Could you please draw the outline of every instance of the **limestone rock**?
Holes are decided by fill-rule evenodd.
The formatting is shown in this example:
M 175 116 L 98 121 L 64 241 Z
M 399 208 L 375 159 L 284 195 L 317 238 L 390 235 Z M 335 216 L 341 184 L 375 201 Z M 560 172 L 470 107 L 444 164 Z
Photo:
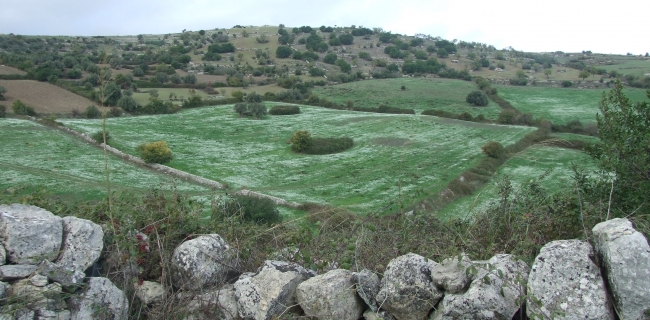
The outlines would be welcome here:
M 129 305 L 126 295 L 112 283 L 109 279 L 100 277 L 88 278 L 88 286 L 84 292 L 69 299 L 69 303 L 71 314 L 71 319 L 75 320 L 90 319 L 98 317 L 98 315 L 116 320 L 127 319 Z
M 218 290 L 216 290 L 195 296 L 188 304 L 188 308 L 191 314 L 191 319 L 212 319 L 235 320 L 241 319 L 238 312 L 238 304 L 233 284 L 229 284 Z
M 186 241 L 177 247 L 174 252 L 172 258 L 172 264 L 173 270 L 172 279 L 174 286 L 185 289 L 200 290 L 204 287 L 218 284 L 228 268 L 231 262 L 232 251 L 229 245 L 217 234 L 212 234 L 198 237 L 194 239 Z
M 297 287 L 296 292 L 297 300 L 307 316 L 314 317 L 320 319 L 353 320 L 358 319 L 363 313 L 365 306 L 361 299 L 357 296 L 354 283 L 352 280 L 352 272 L 342 269 L 335 269 L 324 274 L 313 277 L 303 282 Z
M 363 317 L 366 320 L 395 320 L 395 318 L 387 312 L 384 310 L 380 310 L 375 312 L 369 309 L 364 312 Z
M 432 269 L 431 277 L 434 284 L 441 290 L 454 294 L 465 292 L 473 279 L 466 271 L 472 264 L 471 260 L 465 255 L 461 255 L 460 257 L 448 258 L 442 261 L 443 262 Z
M 63 300 L 61 285 L 55 283 L 42 287 L 33 286 L 29 279 L 23 279 L 13 284 L 8 292 L 9 298 L 14 301 L 20 301 L 21 307 L 30 309 L 31 310 L 40 310 L 44 309 L 51 310 L 61 310 L 65 308 L 65 303 Z
M 81 283 L 85 276 L 84 271 L 97 261 L 101 254 L 103 247 L 103 232 L 100 226 L 88 220 L 78 218 L 69 216 L 62 219 L 64 235 L 61 251 L 61 253 L 55 263 L 66 270 L 72 270 L 72 278 L 74 283 Z
M 33 265 L 5 265 L 0 267 L 0 281 L 8 281 L 26 278 L 30 276 L 35 270 L 36 272 L 37 267 Z
M 5 265 L 6 263 L 6 251 L 4 247 L 4 246 L 0 240 L 0 266 Z
M 0 205 L 0 239 L 4 244 L 8 261 L 17 264 L 31 264 L 35 265 L 44 260 L 52 261 L 58 256 L 62 241 L 63 228 L 61 218 L 43 209 L 34 206 L 15 204 L 10 205 Z
M 141 302 L 145 304 L 150 304 L 162 301 L 165 295 L 165 291 L 163 286 L 160 283 L 148 281 L 143 281 L 141 285 L 137 283 L 134 285 L 135 289 L 135 293 Z
M 31 284 L 37 287 L 43 287 L 47 285 L 48 285 L 48 278 L 44 276 L 37 274 L 29 278 Z
M 529 271 L 528 265 L 521 261 L 516 261 L 510 255 L 500 254 L 485 262 L 474 262 L 477 274 L 466 292 L 462 294 L 446 294 L 436 310 L 430 316 L 429 320 L 476 319 L 512 319 L 513 315 L 520 309 L 520 305 L 516 303 L 517 299 L 525 294 L 525 284 L 519 284 L 527 279 Z
M 36 319 L 39 320 L 70 320 L 71 316 L 71 314 L 69 310 L 52 311 L 53 310 L 37 310 L 36 313 Z
M 533 313 L 542 315 L 551 316 L 557 311 L 563 314 L 555 314 L 554 319 L 615 319 L 608 300 L 604 282 L 601 277 L 599 268 L 591 259 L 594 254 L 590 244 L 579 240 L 561 240 L 548 243 L 542 248 L 533 265 L 528 280 L 528 294 L 532 295 L 542 303 L 541 308 L 529 299 L 527 305 L 527 313 L 531 318 Z
M 369 270 L 365 269 L 363 271 L 352 273 L 352 279 L 356 286 L 357 293 L 365 302 L 369 306 L 372 311 L 377 311 L 378 307 L 377 303 L 375 298 L 379 291 L 380 287 L 380 280 L 378 276 Z
M 78 286 L 82 284 L 83 278 L 79 276 L 79 274 L 75 272 L 75 270 L 66 268 L 50 261 L 44 260 L 38 267 L 37 272 L 42 275 L 55 282 L 57 282 L 66 287 L 74 286 Z
M 381 288 L 376 298 L 379 305 L 399 320 L 417 320 L 424 319 L 442 296 L 442 292 L 436 288 L 431 279 L 431 270 L 437 266 L 436 262 L 413 253 L 410 253 L 391 260 L 388 265 L 381 283 Z
M 267 260 L 257 273 L 253 276 L 243 275 L 234 285 L 235 292 L 238 303 L 239 316 L 246 319 L 254 319 L 258 320 L 269 319 L 284 313 L 290 308 L 296 304 L 296 289 L 300 283 L 317 274 L 294 263 L 278 261 Z
M 626 219 L 617 218 L 597 224 L 592 230 L 594 238 L 595 250 L 597 254 L 613 297 L 615 308 L 622 319 L 644 319 L 644 311 L 650 308 L 650 248 L 646 238 L 634 229 L 631 222 Z
M 6 293 L 10 286 L 6 283 L 4 282 L 0 282 L 0 299 L 1 299 L 5 298 Z

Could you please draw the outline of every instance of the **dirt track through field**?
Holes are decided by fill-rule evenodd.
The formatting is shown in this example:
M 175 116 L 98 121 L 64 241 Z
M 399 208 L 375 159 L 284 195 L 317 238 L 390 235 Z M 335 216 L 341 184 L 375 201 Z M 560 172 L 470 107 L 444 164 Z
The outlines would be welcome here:
M 84 97 L 80 96 L 49 83 L 32 80 L 0 80 L 0 86 L 6 87 L 7 91 L 4 95 L 6 99 L 0 103 L 7 106 L 8 112 L 12 112 L 10 107 L 15 100 L 20 100 L 29 106 L 32 106 L 37 113 L 43 114 L 70 113 L 75 109 L 82 112 L 90 105 L 100 106 L 98 104 Z

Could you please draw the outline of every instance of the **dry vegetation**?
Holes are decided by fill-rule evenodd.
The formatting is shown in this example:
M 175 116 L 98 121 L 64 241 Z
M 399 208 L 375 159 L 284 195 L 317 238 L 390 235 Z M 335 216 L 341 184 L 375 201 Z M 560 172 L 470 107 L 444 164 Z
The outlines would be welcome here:
M 26 75 L 27 73 L 19 69 L 3 65 L 0 65 L 0 75 L 12 75 L 16 74 L 21 75 Z
M 83 111 L 90 105 L 94 105 L 98 106 L 98 104 L 88 99 L 48 83 L 31 80 L 0 80 L 0 85 L 7 89 L 4 104 L 10 107 L 15 100 L 20 100 L 26 104 L 33 107 L 37 113 L 51 114 L 62 113 L 69 113 L 75 110 Z M 11 107 L 7 109 L 10 112 Z

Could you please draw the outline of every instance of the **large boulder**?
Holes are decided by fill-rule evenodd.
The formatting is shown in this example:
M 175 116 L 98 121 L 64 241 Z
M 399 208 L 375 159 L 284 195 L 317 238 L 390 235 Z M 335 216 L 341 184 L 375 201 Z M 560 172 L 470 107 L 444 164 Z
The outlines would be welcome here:
M 527 304 L 527 313 L 530 318 L 534 315 L 549 316 L 554 315 L 554 319 L 614 319 L 614 317 L 603 280 L 598 267 L 592 260 L 594 256 L 593 249 L 589 243 L 578 240 L 560 240 L 548 243 L 542 248 L 533 265 L 528 280 L 528 294 L 541 302 L 541 306 L 534 302 L 529 298 Z
M 306 269 L 294 263 L 278 261 L 267 260 L 256 275 L 243 275 L 234 283 L 234 288 L 238 304 L 239 315 L 245 319 L 253 319 L 260 320 L 273 318 L 285 313 L 296 304 L 296 289 L 300 283 L 316 275 L 315 272 Z
M 85 276 L 84 271 L 94 264 L 100 257 L 103 247 L 103 232 L 101 226 L 87 220 L 69 216 L 62 219 L 64 236 L 61 253 L 55 263 L 63 268 L 71 271 L 73 276 L 74 282 L 80 283 Z
M 417 320 L 424 319 L 434 307 L 443 294 L 433 283 L 431 277 L 431 270 L 437 266 L 436 262 L 413 253 L 410 253 L 391 260 L 388 265 L 381 283 L 381 288 L 376 297 L 376 299 L 381 307 L 400 320 Z
M 57 258 L 61 247 L 63 231 L 62 219 L 45 210 L 35 206 L 15 204 L 10 205 L 0 205 L 0 242 L 4 243 L 5 248 L 8 261 L 15 264 L 31 264 L 35 265 L 39 263 L 43 260 L 47 260 L 51 261 Z
M 172 277 L 173 285 L 179 288 L 190 290 L 201 290 L 202 288 L 215 285 L 222 281 L 224 276 L 232 262 L 232 250 L 225 240 L 217 234 L 211 234 L 198 237 L 194 239 L 186 241 L 176 248 L 172 256 Z
M 443 290 L 447 293 L 457 294 L 465 292 L 472 280 L 471 274 L 465 271 L 472 265 L 471 260 L 465 255 L 460 255 L 460 256 L 443 260 L 439 265 L 432 269 L 431 277 L 434 284 L 441 290 Z
M 307 316 L 319 319 L 355 320 L 361 317 L 365 308 L 363 301 L 357 296 L 354 283 L 352 280 L 352 272 L 342 269 L 335 269 L 324 274 L 313 277 L 301 283 L 297 288 L 296 292 L 297 300 Z
M 528 276 L 529 270 L 528 266 L 522 261 L 517 261 L 510 255 L 503 254 L 495 256 L 488 261 L 474 262 L 470 270 L 474 275 L 474 279 L 465 293 L 459 294 L 446 294 L 434 312 L 430 315 L 430 320 L 475 319 L 511 319 L 520 308 L 517 300 L 525 295 L 525 282 Z
M 622 319 L 644 319 L 644 312 L 650 308 L 650 248 L 646 238 L 634 229 L 632 223 L 626 219 L 617 218 L 597 224 L 592 230 L 595 249 L 597 254 L 613 297 L 615 308 Z
M 75 295 L 68 299 L 68 304 L 70 308 L 72 320 L 77 320 L 99 318 L 104 318 L 118 320 L 127 319 L 129 304 L 126 295 L 107 278 L 98 277 L 88 278 L 87 289 L 79 295 Z
M 372 311 L 378 311 L 378 305 L 376 299 L 376 295 L 378 294 L 380 287 L 380 281 L 379 277 L 370 270 L 364 269 L 363 271 L 352 273 L 352 279 L 356 286 L 357 293 L 364 301 L 368 305 Z

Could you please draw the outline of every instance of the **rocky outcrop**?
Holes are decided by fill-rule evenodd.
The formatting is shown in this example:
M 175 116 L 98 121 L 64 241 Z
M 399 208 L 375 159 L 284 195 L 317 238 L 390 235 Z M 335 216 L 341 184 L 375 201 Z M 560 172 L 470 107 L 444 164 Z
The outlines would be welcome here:
M 650 248 L 646 238 L 634 229 L 632 224 L 629 220 L 620 218 L 599 223 L 592 229 L 595 246 L 595 250 L 597 254 L 613 297 L 615 307 L 621 319 L 643 319 L 647 314 L 646 310 L 650 309 Z
M 110 280 L 106 278 L 96 277 L 98 278 L 90 278 L 85 291 L 70 298 L 69 303 L 71 314 L 71 320 L 93 319 L 101 317 L 111 319 L 127 319 L 129 304 L 126 296 L 122 291 L 112 284 Z
M 535 315 L 557 319 L 615 319 L 609 302 L 605 286 L 598 267 L 592 260 L 594 256 L 593 249 L 589 243 L 577 240 L 561 240 L 548 243 L 542 248 L 533 265 L 528 280 L 528 294 L 542 304 L 537 305 L 530 297 L 527 303 L 527 314 L 531 318 Z
M 306 269 L 297 264 L 279 261 L 267 260 L 257 273 L 253 275 L 245 275 L 239 278 L 234 285 L 235 294 L 238 301 L 238 308 L 240 317 L 247 319 L 251 319 L 262 320 L 280 316 L 296 305 L 296 288 L 304 281 L 316 275 L 315 272 Z
M 388 264 L 381 283 L 381 288 L 376 298 L 379 306 L 400 320 L 417 320 L 424 319 L 430 311 L 437 303 L 443 295 L 442 291 L 438 290 L 431 280 L 431 270 L 437 266 L 437 263 L 416 254 L 410 253 L 394 259 Z
M 365 309 L 365 305 L 356 293 L 354 282 L 352 280 L 352 272 L 341 269 L 335 269 L 324 274 L 313 277 L 301 283 L 298 287 L 296 291 L 297 300 L 307 316 L 321 319 L 354 320 L 358 319 L 363 313 Z
M 0 205 L 0 238 L 4 245 L 6 252 L 8 262 L 16 264 L 30 264 L 35 265 L 39 263 L 43 260 L 53 261 L 58 256 L 62 241 L 63 229 L 61 218 L 43 209 L 34 206 L 15 204 L 10 205 Z
M 174 286 L 187 290 L 195 289 L 200 290 L 205 287 L 212 286 L 220 283 L 233 262 L 232 259 L 232 250 L 225 240 L 217 234 L 211 234 L 198 237 L 184 242 L 175 249 L 171 261 L 173 270 L 172 279 Z
M 436 311 L 431 314 L 430 320 L 475 319 L 512 319 L 513 315 L 520 309 L 517 299 L 525 294 L 525 281 L 528 275 L 529 268 L 524 262 L 515 260 L 511 255 L 500 254 L 493 257 L 487 261 L 479 261 L 472 263 L 471 271 L 474 279 L 465 293 L 455 294 L 445 294 Z
M 55 263 L 62 268 L 71 272 L 73 283 L 81 283 L 85 275 L 84 271 L 94 264 L 100 257 L 103 247 L 103 232 L 100 226 L 88 220 L 78 218 L 69 216 L 62 219 L 64 236 L 60 254 Z

